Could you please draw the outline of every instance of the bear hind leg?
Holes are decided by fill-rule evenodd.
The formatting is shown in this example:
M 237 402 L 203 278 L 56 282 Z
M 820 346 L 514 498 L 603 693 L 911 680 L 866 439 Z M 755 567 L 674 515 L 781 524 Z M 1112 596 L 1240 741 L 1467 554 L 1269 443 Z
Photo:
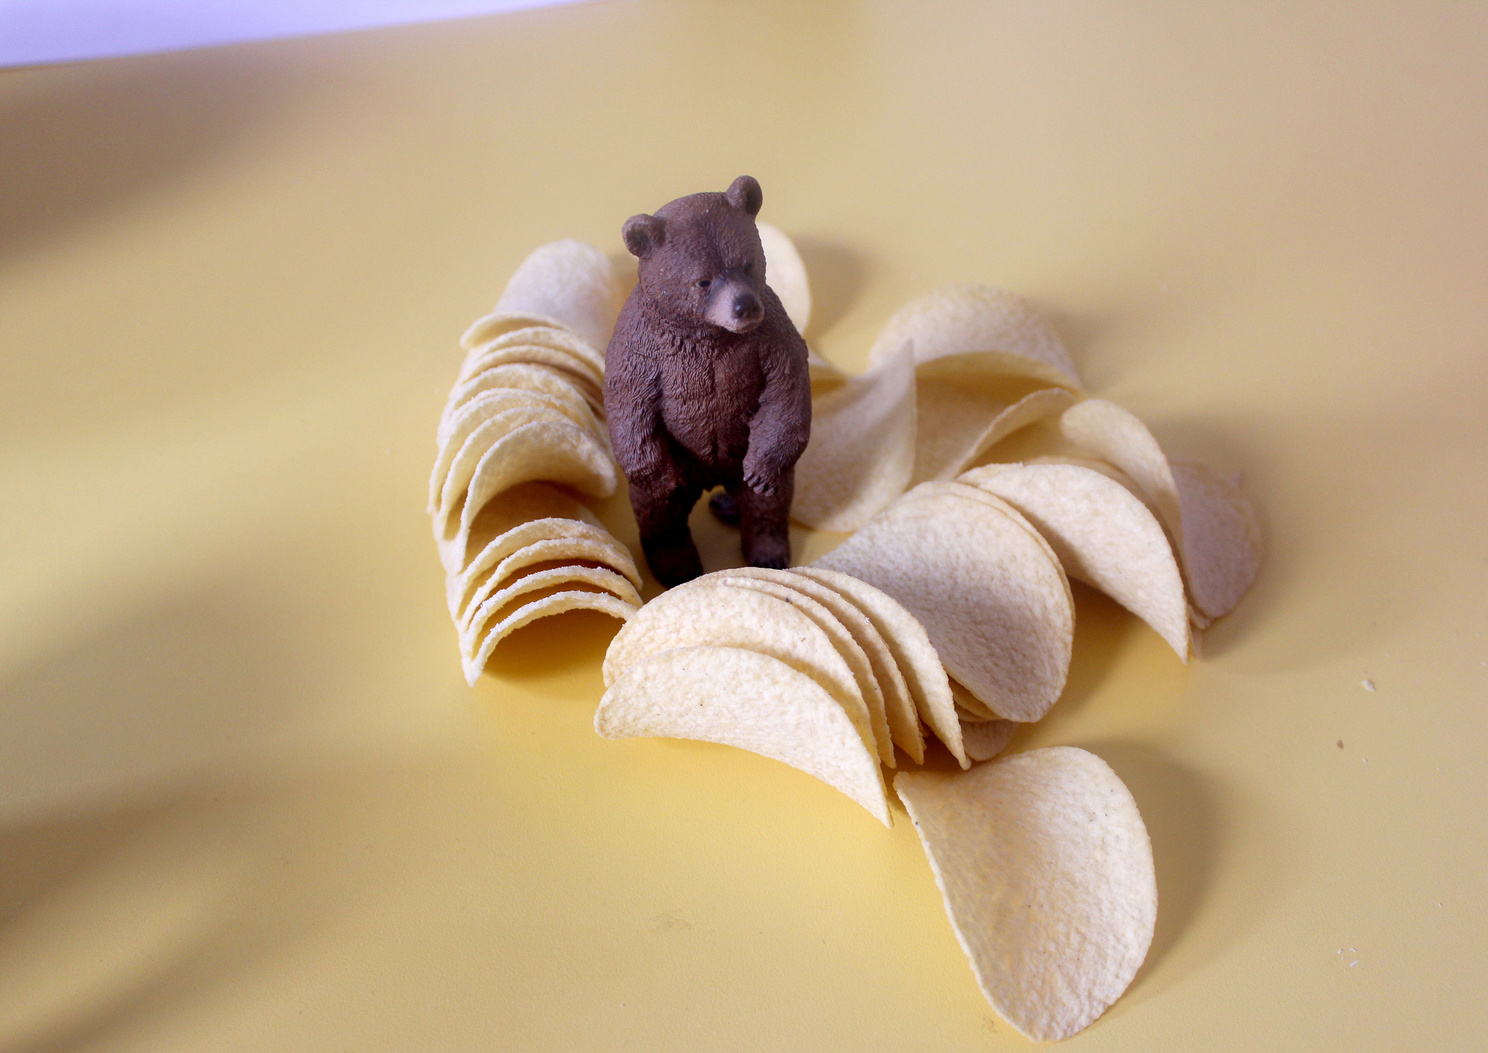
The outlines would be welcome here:
M 702 491 L 702 487 L 696 483 L 686 482 L 666 488 L 652 488 L 632 482 L 630 495 L 645 558 L 653 574 L 662 585 L 668 588 L 696 578 L 704 572 L 688 524 L 688 518 Z
M 772 495 L 761 495 L 745 485 L 735 491 L 740 511 L 741 547 L 744 560 L 751 566 L 784 569 L 790 565 L 789 513 L 793 492 L 793 472 L 789 472 L 780 481 Z

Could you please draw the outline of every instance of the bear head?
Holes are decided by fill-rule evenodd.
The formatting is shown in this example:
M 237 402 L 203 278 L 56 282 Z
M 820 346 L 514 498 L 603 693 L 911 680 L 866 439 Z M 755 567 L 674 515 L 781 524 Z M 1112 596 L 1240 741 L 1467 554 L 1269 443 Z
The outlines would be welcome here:
M 755 220 L 762 204 L 762 191 L 756 179 L 741 175 L 724 193 L 698 193 L 671 201 L 652 215 L 634 215 L 624 223 L 623 234 L 627 249 L 638 258 L 638 293 L 673 323 L 698 327 L 715 326 L 739 335 L 753 330 L 764 317 L 765 259 Z

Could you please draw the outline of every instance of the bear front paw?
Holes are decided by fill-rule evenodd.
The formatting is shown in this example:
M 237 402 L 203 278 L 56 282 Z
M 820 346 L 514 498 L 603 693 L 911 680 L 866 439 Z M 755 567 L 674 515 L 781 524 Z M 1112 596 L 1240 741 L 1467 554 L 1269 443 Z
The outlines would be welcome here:
M 754 493 L 767 497 L 776 495 L 777 489 L 776 484 L 757 472 L 745 469 L 744 482 Z

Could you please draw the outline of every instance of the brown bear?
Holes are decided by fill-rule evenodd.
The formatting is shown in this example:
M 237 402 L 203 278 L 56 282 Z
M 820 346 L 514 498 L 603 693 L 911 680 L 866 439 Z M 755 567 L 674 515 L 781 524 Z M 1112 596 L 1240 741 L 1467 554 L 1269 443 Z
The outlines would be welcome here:
M 703 573 L 687 522 L 693 506 L 704 491 L 720 484 L 726 491 L 712 501 L 719 518 L 740 523 L 743 556 L 750 565 L 777 568 L 789 565 L 788 517 L 793 491 L 794 467 L 810 436 L 811 401 L 806 346 L 766 279 L 764 254 L 754 219 L 763 203 L 760 185 L 750 176 L 740 176 L 725 193 L 700 193 L 673 200 L 652 215 L 633 215 L 622 227 L 626 248 L 639 259 L 639 282 L 621 311 L 607 351 L 604 401 L 614 453 L 627 478 L 645 556 L 657 580 L 671 587 Z

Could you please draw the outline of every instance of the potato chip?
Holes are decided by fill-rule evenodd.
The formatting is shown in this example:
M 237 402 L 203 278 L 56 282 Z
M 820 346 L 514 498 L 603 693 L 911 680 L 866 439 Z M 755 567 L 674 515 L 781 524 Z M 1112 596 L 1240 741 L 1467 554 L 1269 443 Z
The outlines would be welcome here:
M 893 781 L 923 843 L 954 930 L 986 999 L 1016 1030 L 1037 1041 L 1061 1040 L 1085 1028 L 1125 991 L 1145 957 L 1154 933 L 1157 893 L 1150 841 L 1131 794 L 1106 764 L 1094 755 L 1071 746 L 1028 751 L 959 773 L 903 772 Z
M 1190 597 L 1205 620 L 1217 618 L 1231 610 L 1251 585 L 1259 569 L 1259 531 L 1252 507 L 1236 486 L 1206 467 L 1188 464 L 1178 473 L 1149 431 L 1133 414 L 1105 400 L 1090 399 L 1072 406 L 1060 419 L 1061 429 L 1072 442 L 1102 457 L 1129 475 L 1149 498 L 1172 536 Z M 1185 514 L 1194 518 L 1194 530 L 1187 530 Z
M 491 314 L 474 323 L 462 339 L 462 346 L 473 347 L 502 332 L 511 321 L 562 325 L 596 348 L 602 349 L 607 345 L 619 307 L 618 288 L 609 258 L 600 249 L 572 239 L 547 244 L 533 251 L 515 271 Z
M 1235 481 L 1202 464 L 1174 461 L 1171 465 L 1184 517 L 1184 547 L 1195 604 L 1211 620 L 1230 612 L 1253 584 L 1260 567 L 1260 530 L 1253 507 Z
M 457 384 L 450 394 L 444 412 L 446 416 L 457 411 L 462 406 L 486 391 L 499 389 L 532 390 L 564 400 L 577 396 L 596 415 L 596 419 L 603 419 L 602 394 L 600 405 L 596 406 L 588 391 L 598 391 L 589 379 L 582 379 L 545 365 L 533 363 L 506 363 L 484 369 L 467 381 Z
M 968 764 L 962 752 L 959 727 L 955 717 L 948 677 L 922 626 L 897 600 L 866 582 L 843 572 L 820 566 L 793 567 L 795 573 L 810 577 L 833 589 L 856 606 L 868 617 L 886 645 L 903 682 L 910 702 L 909 720 L 901 718 L 903 726 L 896 726 L 897 705 L 889 705 L 889 691 L 885 690 L 886 704 L 895 740 L 917 764 L 923 763 L 923 736 L 919 726 L 920 720 L 929 726 L 964 767 Z
M 1010 404 L 973 385 L 947 379 L 928 379 L 922 375 L 916 379 L 917 419 L 927 423 L 917 431 L 913 482 L 951 479 L 976 461 L 992 446 L 1013 432 L 1045 418 L 1057 415 L 1073 403 L 1074 397 L 1061 388 L 1040 389 L 1027 394 Z
M 804 333 L 809 323 L 812 304 L 806 267 L 794 243 L 783 231 L 773 225 L 757 221 L 756 225 L 764 252 L 766 284 L 779 297 L 788 316 L 798 332 Z
M 634 615 L 637 608 L 632 604 L 605 591 L 566 590 L 534 597 L 488 629 L 476 653 L 463 657 L 462 664 L 468 684 L 473 686 L 497 646 L 511 633 L 539 619 L 578 609 L 593 610 L 610 615 L 623 621 Z
M 523 536 L 534 538 L 521 544 L 498 561 L 487 564 L 485 571 L 466 577 L 467 586 L 463 593 L 458 611 L 453 613 L 458 627 L 466 625 L 479 605 L 521 571 L 541 565 L 569 565 L 590 564 L 617 571 L 635 588 L 633 564 L 628 551 L 607 533 L 600 529 L 597 536 L 588 532 L 552 537 L 540 536 L 544 532 L 528 529 L 521 532 Z
M 604 352 L 596 348 L 564 329 L 551 326 L 530 326 L 502 334 L 470 349 L 462 365 L 459 375 L 461 381 L 467 380 L 476 370 L 476 364 L 491 353 L 504 349 L 521 348 L 541 348 L 563 352 L 579 362 L 589 371 L 602 378 L 605 366 Z
M 597 517 L 568 492 L 543 482 L 530 482 L 512 487 L 487 504 L 473 522 L 465 540 L 469 546 L 468 553 L 463 544 L 457 552 L 444 542 L 436 525 L 436 536 L 439 540 L 441 561 L 448 573 L 478 573 L 482 568 L 475 565 L 483 560 L 487 569 L 503 556 L 488 557 L 488 548 L 499 544 L 515 529 L 533 522 L 572 523 L 604 532 Z
M 742 648 L 771 656 L 810 676 L 838 702 L 869 745 L 877 749 L 868 708 L 854 674 L 826 631 L 793 603 L 767 592 L 731 584 L 718 573 L 691 582 L 684 588 L 675 588 L 648 602 L 637 616 L 612 640 L 603 664 L 604 683 L 609 686 L 629 667 L 657 652 L 687 646 L 725 646 Z
M 808 347 L 808 369 L 813 399 L 817 399 L 851 379 L 849 375 Z
M 1186 662 L 1190 639 L 1186 594 L 1173 550 L 1156 516 L 1121 484 L 1094 470 L 1076 464 L 986 465 L 966 473 L 959 478 L 1006 500 L 1027 518 L 1052 547 L 1066 573 L 1097 588 L 1148 623 Z
M 1047 545 L 1013 509 L 992 496 L 956 483 L 925 483 L 911 491 L 842 544 L 815 562 L 866 580 L 899 601 L 920 621 L 948 672 L 1002 718 L 1023 721 L 1038 720 L 1060 695 L 1068 670 L 1073 632 L 1073 608 L 1067 581 Z
M 982 762 L 994 758 L 1006 748 L 1020 725 L 1016 722 L 999 719 L 963 722 L 963 737 L 967 754 L 973 761 Z
M 955 705 L 957 715 L 963 726 L 969 721 L 990 721 L 998 719 L 995 713 L 984 703 L 955 680 L 950 680 L 950 689 Z
M 446 520 L 456 501 L 464 495 L 480 464 L 490 450 L 506 436 L 521 427 L 540 422 L 571 421 L 556 408 L 533 404 L 501 410 L 481 421 L 468 433 L 452 455 L 447 455 L 448 467 L 436 498 L 433 513 L 437 520 Z
M 469 653 L 473 652 L 488 625 L 498 623 L 517 607 L 527 602 L 539 591 L 562 591 L 570 589 L 583 589 L 607 592 L 637 608 L 642 607 L 642 599 L 633 585 L 621 574 L 602 566 L 581 564 L 565 558 L 522 568 L 499 580 L 500 588 L 495 589 L 477 603 L 473 602 L 466 615 L 457 623 L 462 649 Z
M 531 481 L 555 482 L 597 497 L 609 497 L 617 485 L 617 471 L 610 453 L 591 434 L 564 418 L 526 423 L 498 439 L 481 459 L 469 483 L 467 496 L 449 507 L 443 529 L 443 539 L 462 545 L 471 523 L 487 501 L 509 487 Z
M 915 387 L 911 348 L 906 345 L 877 370 L 849 380 L 814 401 L 810 442 L 795 468 L 795 495 L 791 515 L 801 523 L 819 529 L 847 532 L 856 529 L 900 495 L 908 484 L 914 465 L 915 437 Z
M 517 410 L 528 411 L 524 420 L 551 419 L 555 413 L 583 427 L 601 441 L 605 440 L 604 432 L 585 403 L 575 395 L 573 403 L 567 403 L 535 391 L 520 389 L 495 389 L 483 393 L 465 404 L 456 412 L 442 420 L 437 438 L 438 452 L 431 478 L 428 510 L 431 515 L 440 509 L 447 480 L 456 457 L 466 448 L 466 443 L 477 430 L 500 415 Z M 495 440 L 492 436 L 485 444 L 484 449 Z M 508 424 L 516 418 L 504 418 Z
M 980 357 L 974 366 L 985 375 L 1022 376 L 1080 390 L 1081 384 L 1067 350 L 1044 320 L 1020 296 L 985 285 L 963 284 L 944 286 L 912 300 L 892 316 L 869 351 L 868 364 L 870 370 L 896 353 L 906 340 L 914 343 L 916 363 L 931 363 L 944 357 L 974 353 Z M 970 364 L 963 362 L 952 367 L 957 374 L 963 374 Z
M 882 693 L 867 655 L 848 630 L 828 609 L 813 598 L 787 584 L 761 576 L 746 574 L 737 569 L 720 573 L 720 579 L 729 586 L 759 591 L 786 602 L 810 618 L 827 636 L 852 673 L 859 697 L 863 699 L 867 721 L 862 729 L 865 739 L 885 764 L 894 767 L 893 745 L 887 730 Z M 746 571 L 760 568 L 742 568 Z
M 834 589 L 810 577 L 791 570 L 746 567 L 726 572 L 730 576 L 754 577 L 775 582 L 804 595 L 820 604 L 848 633 L 866 658 L 873 690 L 864 694 L 881 756 L 890 767 L 896 766 L 893 750 L 901 735 L 893 730 L 918 721 L 902 677 L 883 637 L 863 612 Z
M 770 656 L 739 648 L 699 646 L 661 651 L 628 668 L 604 693 L 595 716 L 596 731 L 603 737 L 660 736 L 703 740 L 735 746 L 784 762 L 841 790 L 888 826 L 891 819 L 877 754 L 863 739 L 840 705 L 811 677 Z
M 875 678 L 882 693 L 889 740 L 908 754 L 917 763 L 922 763 L 924 744 L 917 708 L 893 651 L 877 624 L 854 598 L 826 579 L 836 575 L 820 568 L 794 568 L 788 572 L 791 586 L 820 602 L 845 626 L 867 655 Z M 872 588 L 864 583 L 857 583 L 864 589 Z
M 585 393 L 591 390 L 603 390 L 603 374 L 584 359 L 566 350 L 537 344 L 516 344 L 482 349 L 480 354 L 468 359 L 468 378 L 472 379 L 487 369 L 506 364 L 531 364 L 542 365 L 559 372 L 561 376 Z M 461 384 L 468 382 L 462 377 Z

